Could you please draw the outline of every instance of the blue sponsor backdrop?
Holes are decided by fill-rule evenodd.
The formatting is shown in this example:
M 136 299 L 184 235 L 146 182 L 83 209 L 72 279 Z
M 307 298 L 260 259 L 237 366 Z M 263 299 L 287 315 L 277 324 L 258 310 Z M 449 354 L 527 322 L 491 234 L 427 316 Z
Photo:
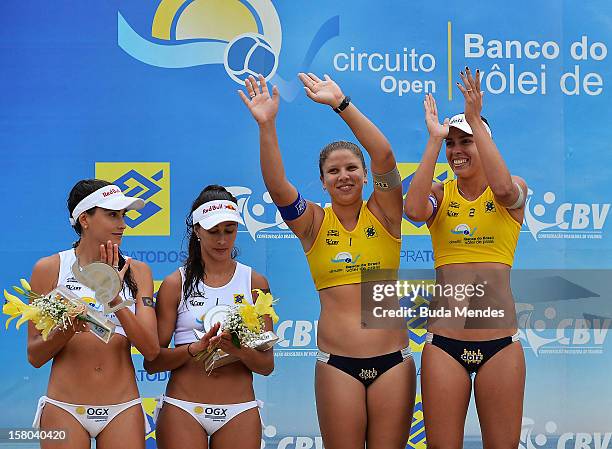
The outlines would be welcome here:
M 612 264 L 608 219 L 610 204 L 610 70 L 608 50 L 612 43 L 612 4 L 607 1 L 560 2 L 555 0 L 532 2 L 479 1 L 468 3 L 415 2 L 219 0 L 84 2 L 3 1 L 1 5 L 2 93 L 4 107 L 0 111 L 3 172 L 0 188 L 4 207 L 1 284 L 7 287 L 28 273 L 38 258 L 67 248 L 74 239 L 65 205 L 67 193 L 77 179 L 96 176 L 123 180 L 128 190 L 152 203 L 146 216 L 130 215 L 135 226 L 122 245 L 125 253 L 149 263 L 157 280 L 174 270 L 184 254 L 185 215 L 198 192 L 210 182 L 233 187 L 246 223 L 239 235 L 240 260 L 266 275 L 280 302 L 276 370 L 269 378 L 256 378 L 257 395 L 266 402 L 264 440 L 269 448 L 321 447 L 313 398 L 313 373 L 318 301 L 300 246 L 279 219 L 261 180 L 258 157 L 258 129 L 236 93 L 248 70 L 265 75 L 282 90 L 278 129 L 288 176 L 307 198 L 324 205 L 329 200 L 318 181 L 317 151 L 332 139 L 354 139 L 335 113 L 306 99 L 295 75 L 301 69 L 331 75 L 391 140 L 404 178 L 413 173 L 427 139 L 422 110 L 423 94 L 434 93 L 442 116 L 450 116 L 463 109 L 460 93 L 453 85 L 464 65 L 483 70 L 484 114 L 491 122 L 494 138 L 512 172 L 525 178 L 531 190 L 514 266 L 522 268 L 609 268 Z M 522 447 L 606 447 L 610 445 L 612 393 L 606 376 L 612 359 L 606 330 L 594 332 L 587 321 L 569 323 L 565 330 L 523 334 L 528 369 Z M 37 398 L 45 392 L 49 366 L 36 370 L 26 363 L 24 330 L 9 329 L 0 337 L 0 361 L 3 367 L 0 406 L 0 427 L 30 425 Z M 433 264 L 430 240 L 421 226 L 405 221 L 402 248 L 402 268 L 430 268 Z M 165 375 L 146 376 L 140 355 L 133 356 L 142 397 L 150 398 L 164 391 Z M 479 430 L 473 406 L 465 429 L 470 444 L 479 444 Z M 424 436 L 417 406 L 410 446 L 423 447 Z M 412 334 L 418 367 L 420 335 Z

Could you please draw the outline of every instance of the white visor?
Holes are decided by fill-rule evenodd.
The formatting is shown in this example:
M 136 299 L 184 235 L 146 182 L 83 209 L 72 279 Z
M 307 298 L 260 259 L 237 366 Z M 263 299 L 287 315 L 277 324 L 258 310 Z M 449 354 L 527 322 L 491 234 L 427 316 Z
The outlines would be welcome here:
M 125 196 L 122 192 L 120 188 L 115 185 L 107 185 L 97 190 L 89 195 L 79 202 L 73 211 L 70 221 L 71 225 L 75 225 L 80 215 L 90 209 L 97 207 L 112 210 L 123 210 L 121 209 L 134 210 L 140 209 L 146 204 L 143 200 L 139 198 Z
M 244 224 L 244 222 L 239 214 L 237 204 L 231 201 L 225 200 L 214 200 L 205 203 L 192 212 L 193 225 L 197 223 L 204 229 L 208 230 L 220 223 L 228 221 Z
M 468 134 L 473 135 L 473 132 L 465 117 L 464 113 L 458 114 L 452 117 L 449 122 L 449 126 L 457 128 L 463 131 Z M 482 121 L 489 135 L 492 136 L 491 130 L 487 124 Z

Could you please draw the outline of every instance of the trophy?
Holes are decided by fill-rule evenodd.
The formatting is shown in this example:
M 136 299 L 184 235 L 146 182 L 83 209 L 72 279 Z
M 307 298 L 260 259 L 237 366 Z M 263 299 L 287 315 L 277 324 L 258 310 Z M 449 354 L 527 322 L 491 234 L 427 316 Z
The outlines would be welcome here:
M 231 313 L 230 307 L 226 305 L 218 305 L 210 309 L 203 318 L 203 325 L 204 331 L 193 329 L 194 334 L 197 339 L 201 339 L 215 323 L 219 322 L 224 323 L 229 313 Z M 239 360 L 236 356 L 228 354 L 220 349 L 214 349 L 204 357 L 205 370 L 209 373 L 216 368 L 230 364 Z M 256 339 L 247 343 L 248 347 L 261 351 L 270 350 L 279 339 L 273 331 L 264 331 Z
M 82 267 L 78 264 L 78 258 L 72 266 L 72 272 L 76 280 L 82 284 L 95 292 L 95 301 L 103 306 L 103 312 L 97 311 L 79 297 L 75 295 L 67 289 L 62 287 L 60 293 L 68 300 L 72 302 L 76 299 L 87 306 L 86 310 L 87 320 L 90 324 L 90 331 L 106 343 L 110 340 L 115 328 L 115 324 L 105 316 L 122 308 L 135 304 L 134 300 L 128 300 L 124 299 L 114 306 L 109 305 L 117 296 L 122 289 L 122 281 L 116 269 L 105 263 L 98 262 L 94 262 Z
M 72 271 L 74 276 L 77 281 L 94 291 L 96 301 L 104 306 L 104 314 L 113 313 L 122 308 L 135 304 L 135 300 L 128 300 L 124 299 L 112 308 L 110 304 L 117 296 L 122 289 L 122 282 L 116 269 L 105 263 L 98 262 L 94 262 L 82 267 L 78 264 L 78 258 L 72 266 Z

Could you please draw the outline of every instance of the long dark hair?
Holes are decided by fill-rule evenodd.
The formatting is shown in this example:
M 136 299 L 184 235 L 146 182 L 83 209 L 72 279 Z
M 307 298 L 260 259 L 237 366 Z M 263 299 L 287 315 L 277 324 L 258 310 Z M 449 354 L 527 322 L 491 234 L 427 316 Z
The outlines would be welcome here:
M 194 229 L 199 224 L 193 225 L 192 213 L 203 204 L 210 201 L 219 200 L 228 200 L 237 203 L 236 198 L 222 186 L 218 185 L 209 185 L 203 189 L 193 203 L 190 212 L 186 217 L 187 233 L 189 239 L 188 248 L 188 255 L 183 265 L 184 266 L 185 278 L 183 286 L 183 295 L 185 299 L 193 295 L 203 296 L 203 293 L 198 289 L 199 281 L 204 279 L 206 274 L 201 252 L 200 243 Z M 239 254 L 235 246 L 231 253 L 232 260 Z
M 97 190 L 112 184 L 108 181 L 97 179 L 85 179 L 77 182 L 70 191 L 67 202 L 69 214 L 71 216 L 78 203 L 86 197 Z M 124 284 L 127 285 L 133 297 L 136 298 L 138 290 L 137 285 L 133 277 L 129 267 L 124 277 Z M 79 239 L 71 245 L 75 248 L 79 245 L 82 232 L 82 228 L 77 216 L 76 223 L 72 226 L 79 237 Z M 119 271 L 123 268 L 126 262 L 125 258 L 119 250 Z M 98 207 L 94 207 L 85 211 L 89 215 L 93 215 Z

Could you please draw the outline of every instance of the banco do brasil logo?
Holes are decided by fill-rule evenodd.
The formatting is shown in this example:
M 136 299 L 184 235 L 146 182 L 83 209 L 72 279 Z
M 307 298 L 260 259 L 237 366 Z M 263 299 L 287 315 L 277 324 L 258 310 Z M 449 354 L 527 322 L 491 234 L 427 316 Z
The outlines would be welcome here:
M 169 163 L 143 162 L 139 163 L 125 162 L 97 162 L 95 166 L 95 174 L 96 178 L 107 180 L 121 188 L 125 195 L 141 198 L 145 201 L 145 206 L 139 210 L 129 211 L 126 215 L 125 219 L 127 227 L 124 235 L 155 236 L 170 235 L 170 176 Z
M 419 163 L 398 163 L 397 165 L 402 181 L 402 194 L 405 196 L 416 171 L 418 169 Z M 401 230 L 403 235 L 429 235 L 429 232 L 425 222 L 413 222 L 404 215 L 403 217 Z M 454 178 L 454 174 L 449 164 L 445 163 L 436 163 L 434 174 L 434 181 L 441 183 Z
M 249 75 L 261 74 L 268 80 L 279 86 L 282 97 L 287 101 L 293 100 L 302 89 L 299 81 L 292 75 L 290 81 L 286 81 L 277 74 L 282 43 L 281 21 L 271 0 L 161 0 L 155 9 L 144 2 L 140 7 L 126 1 L 118 13 L 118 46 L 133 58 L 151 66 L 174 69 L 211 65 L 223 65 L 228 76 L 241 85 Z M 313 60 L 323 45 L 332 38 L 339 35 L 339 16 L 334 16 L 324 22 L 313 36 L 300 67 L 291 67 L 291 73 L 308 70 Z M 152 19 L 152 23 L 141 26 L 144 17 L 146 22 Z

